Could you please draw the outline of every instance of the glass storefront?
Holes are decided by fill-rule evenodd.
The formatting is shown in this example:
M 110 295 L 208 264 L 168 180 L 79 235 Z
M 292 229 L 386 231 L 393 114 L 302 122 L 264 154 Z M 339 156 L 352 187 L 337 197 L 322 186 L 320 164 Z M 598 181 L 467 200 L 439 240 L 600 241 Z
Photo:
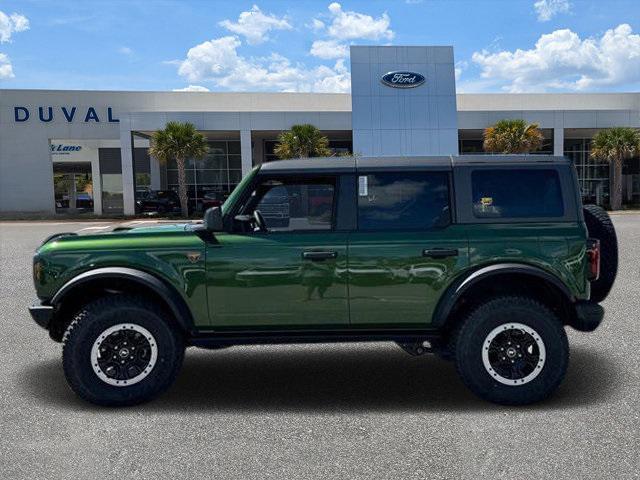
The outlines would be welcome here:
M 186 175 L 190 209 L 201 210 L 203 202 L 217 196 L 224 200 L 242 178 L 240 147 L 240 141 L 209 141 L 209 152 L 203 160 L 195 160 L 191 159 L 186 162 Z M 167 185 L 168 189 L 178 190 L 178 172 L 176 162 L 171 160 L 167 165 L 166 173 Z
M 99 157 L 102 197 L 102 209 L 104 215 L 115 214 L 115 215 L 122 214 L 124 210 L 123 197 L 123 186 L 121 162 L 121 153 L 119 148 L 101 148 L 99 151 Z
M 93 184 L 90 162 L 77 162 L 71 163 L 55 162 L 53 165 L 53 177 L 54 187 L 55 209 L 56 213 L 93 213 L 94 209 L 93 194 Z
M 598 162 L 590 157 L 591 138 L 573 138 L 564 140 L 564 155 L 573 161 L 577 171 L 580 187 L 584 203 L 595 203 L 599 205 L 609 204 L 609 164 L 605 162 Z

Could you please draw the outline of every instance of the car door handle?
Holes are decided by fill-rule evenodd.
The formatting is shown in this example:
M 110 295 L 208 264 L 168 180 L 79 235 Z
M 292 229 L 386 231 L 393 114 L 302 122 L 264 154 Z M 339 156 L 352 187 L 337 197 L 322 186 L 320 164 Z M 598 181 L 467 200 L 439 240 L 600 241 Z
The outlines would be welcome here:
M 424 249 L 422 253 L 422 257 L 439 258 L 443 258 L 455 256 L 459 255 L 458 249 L 435 248 L 433 249 Z
M 302 253 L 302 258 L 306 260 L 317 261 L 321 261 L 329 259 L 333 259 L 337 258 L 338 253 L 335 251 L 307 251 Z

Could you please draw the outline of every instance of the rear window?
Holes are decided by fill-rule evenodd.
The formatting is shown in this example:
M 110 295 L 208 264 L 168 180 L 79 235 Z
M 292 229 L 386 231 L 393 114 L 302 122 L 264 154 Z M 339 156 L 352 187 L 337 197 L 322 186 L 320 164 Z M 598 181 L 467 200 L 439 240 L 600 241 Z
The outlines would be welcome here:
M 564 208 L 558 171 L 550 169 L 496 169 L 486 170 L 475 170 L 471 175 L 472 187 L 473 211 L 475 218 L 529 218 L 560 217 L 564 215 Z

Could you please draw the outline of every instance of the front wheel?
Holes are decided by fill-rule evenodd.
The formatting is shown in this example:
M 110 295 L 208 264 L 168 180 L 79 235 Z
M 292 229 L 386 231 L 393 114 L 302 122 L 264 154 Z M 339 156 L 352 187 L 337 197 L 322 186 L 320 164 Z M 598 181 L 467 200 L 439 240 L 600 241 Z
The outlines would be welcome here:
M 457 370 L 466 386 L 480 397 L 499 404 L 514 405 L 530 404 L 546 398 L 556 390 L 564 377 L 568 365 L 569 353 L 568 341 L 562 324 L 547 307 L 531 298 L 516 296 L 506 296 L 489 300 L 472 311 L 466 318 L 457 335 L 455 343 L 455 353 Z
M 172 384 L 180 369 L 184 354 L 184 344 L 181 334 L 173 327 L 166 313 L 157 305 L 146 298 L 123 295 L 110 295 L 89 303 L 79 311 L 65 333 L 63 344 L 63 364 L 65 375 L 70 386 L 81 398 L 96 404 L 110 406 L 132 405 L 148 401 L 163 392 Z

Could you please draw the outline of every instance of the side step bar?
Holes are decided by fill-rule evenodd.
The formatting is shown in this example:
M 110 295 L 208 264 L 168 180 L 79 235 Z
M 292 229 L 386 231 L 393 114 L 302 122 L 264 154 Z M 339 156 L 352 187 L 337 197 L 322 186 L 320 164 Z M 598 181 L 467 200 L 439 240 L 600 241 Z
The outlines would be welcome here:
M 335 330 L 307 331 L 301 330 L 279 331 L 219 331 L 212 332 L 202 332 L 188 340 L 190 345 L 206 348 L 214 348 L 226 345 L 277 344 L 331 343 L 392 341 L 401 344 L 416 344 L 426 342 L 437 344 L 440 337 L 437 332 L 431 332 L 423 330 L 357 330 L 345 331 Z

